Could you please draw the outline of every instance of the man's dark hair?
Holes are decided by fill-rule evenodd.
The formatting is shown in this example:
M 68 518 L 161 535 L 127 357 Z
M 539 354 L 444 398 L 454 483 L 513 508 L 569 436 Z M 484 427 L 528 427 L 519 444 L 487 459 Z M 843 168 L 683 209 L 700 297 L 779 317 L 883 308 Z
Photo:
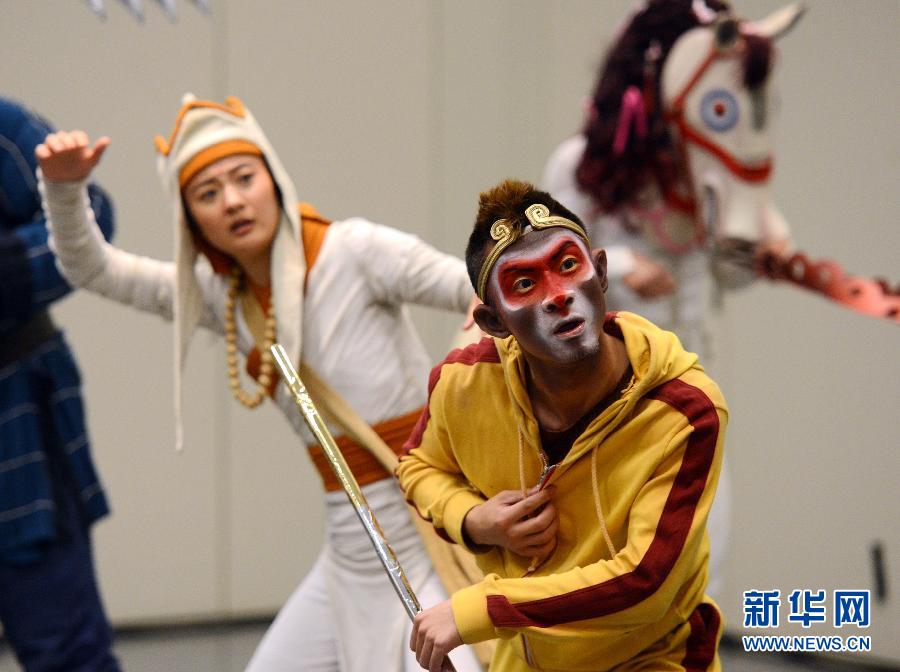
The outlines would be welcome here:
M 478 278 L 482 265 L 494 242 L 490 234 L 491 227 L 496 220 L 505 219 L 517 222 L 522 228 L 530 224 L 525 215 L 525 210 L 531 205 L 538 203 L 545 205 L 551 214 L 568 218 L 584 230 L 584 225 L 580 219 L 546 192 L 538 190 L 530 183 L 516 180 L 506 180 L 494 187 L 481 193 L 479 197 L 479 206 L 473 230 L 469 238 L 465 256 L 468 274 L 473 287 L 477 287 Z

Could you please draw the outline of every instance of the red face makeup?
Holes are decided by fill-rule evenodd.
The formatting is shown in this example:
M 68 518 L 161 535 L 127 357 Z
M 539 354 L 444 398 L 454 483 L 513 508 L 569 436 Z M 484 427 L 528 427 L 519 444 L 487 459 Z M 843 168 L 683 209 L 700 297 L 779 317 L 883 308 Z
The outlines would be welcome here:
M 491 273 L 489 286 L 498 310 L 507 327 L 524 349 L 535 356 L 560 362 L 575 362 L 600 350 L 599 336 L 605 311 L 602 283 L 585 243 L 571 231 L 558 227 L 529 233 L 503 252 Z

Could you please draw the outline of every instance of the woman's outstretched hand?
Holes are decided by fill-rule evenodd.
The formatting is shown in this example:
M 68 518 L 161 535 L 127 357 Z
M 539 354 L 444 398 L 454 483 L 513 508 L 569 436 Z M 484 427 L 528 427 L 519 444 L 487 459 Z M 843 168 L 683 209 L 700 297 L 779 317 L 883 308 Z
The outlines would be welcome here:
M 35 149 L 35 154 L 45 179 L 54 182 L 74 182 L 87 179 L 110 143 L 109 137 L 100 137 L 92 147 L 89 138 L 84 131 L 61 131 L 50 134 Z

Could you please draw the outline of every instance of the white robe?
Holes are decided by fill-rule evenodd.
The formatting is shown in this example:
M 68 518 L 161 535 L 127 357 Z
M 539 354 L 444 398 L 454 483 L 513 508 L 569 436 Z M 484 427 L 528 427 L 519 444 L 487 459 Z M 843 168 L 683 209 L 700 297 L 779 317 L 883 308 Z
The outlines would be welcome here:
M 407 413 L 425 405 L 430 360 L 403 304 L 414 303 L 465 313 L 473 292 L 463 261 L 437 251 L 414 236 L 356 218 L 332 223 L 307 282 L 303 311 L 303 359 L 371 425 Z M 326 494 L 326 542 L 312 571 L 282 609 L 247 668 L 253 672 L 419 670 L 407 646 L 411 624 L 343 491 Z M 123 303 L 173 319 L 175 264 L 127 253 L 104 241 L 92 219 L 83 183 L 42 183 L 51 241 L 60 269 L 70 282 Z M 396 481 L 388 479 L 365 486 L 364 492 L 424 607 L 447 599 L 416 533 Z M 194 269 L 205 301 L 200 325 L 222 334 L 227 279 L 214 274 L 204 259 Z M 313 442 L 290 397 L 280 385 L 275 400 L 305 441 Z M 238 348 L 245 354 L 256 345 L 239 308 L 236 315 Z M 461 647 L 452 655 L 460 672 L 481 669 L 469 647 Z

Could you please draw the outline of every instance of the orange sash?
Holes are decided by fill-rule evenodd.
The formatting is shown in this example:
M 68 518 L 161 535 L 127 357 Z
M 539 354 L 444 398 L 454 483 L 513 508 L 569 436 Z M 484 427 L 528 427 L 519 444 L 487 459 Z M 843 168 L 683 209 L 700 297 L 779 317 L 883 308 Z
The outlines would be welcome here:
M 365 447 L 361 446 L 346 436 L 339 436 L 335 441 L 360 486 L 364 486 L 393 476 Z M 376 424 L 372 428 L 399 457 L 402 453 L 402 447 L 412 432 L 413 428 L 421 415 L 422 409 L 417 410 Z M 342 490 L 342 485 L 335 476 L 322 448 L 317 444 L 309 444 L 308 450 L 314 464 L 322 479 L 324 487 L 327 492 Z

